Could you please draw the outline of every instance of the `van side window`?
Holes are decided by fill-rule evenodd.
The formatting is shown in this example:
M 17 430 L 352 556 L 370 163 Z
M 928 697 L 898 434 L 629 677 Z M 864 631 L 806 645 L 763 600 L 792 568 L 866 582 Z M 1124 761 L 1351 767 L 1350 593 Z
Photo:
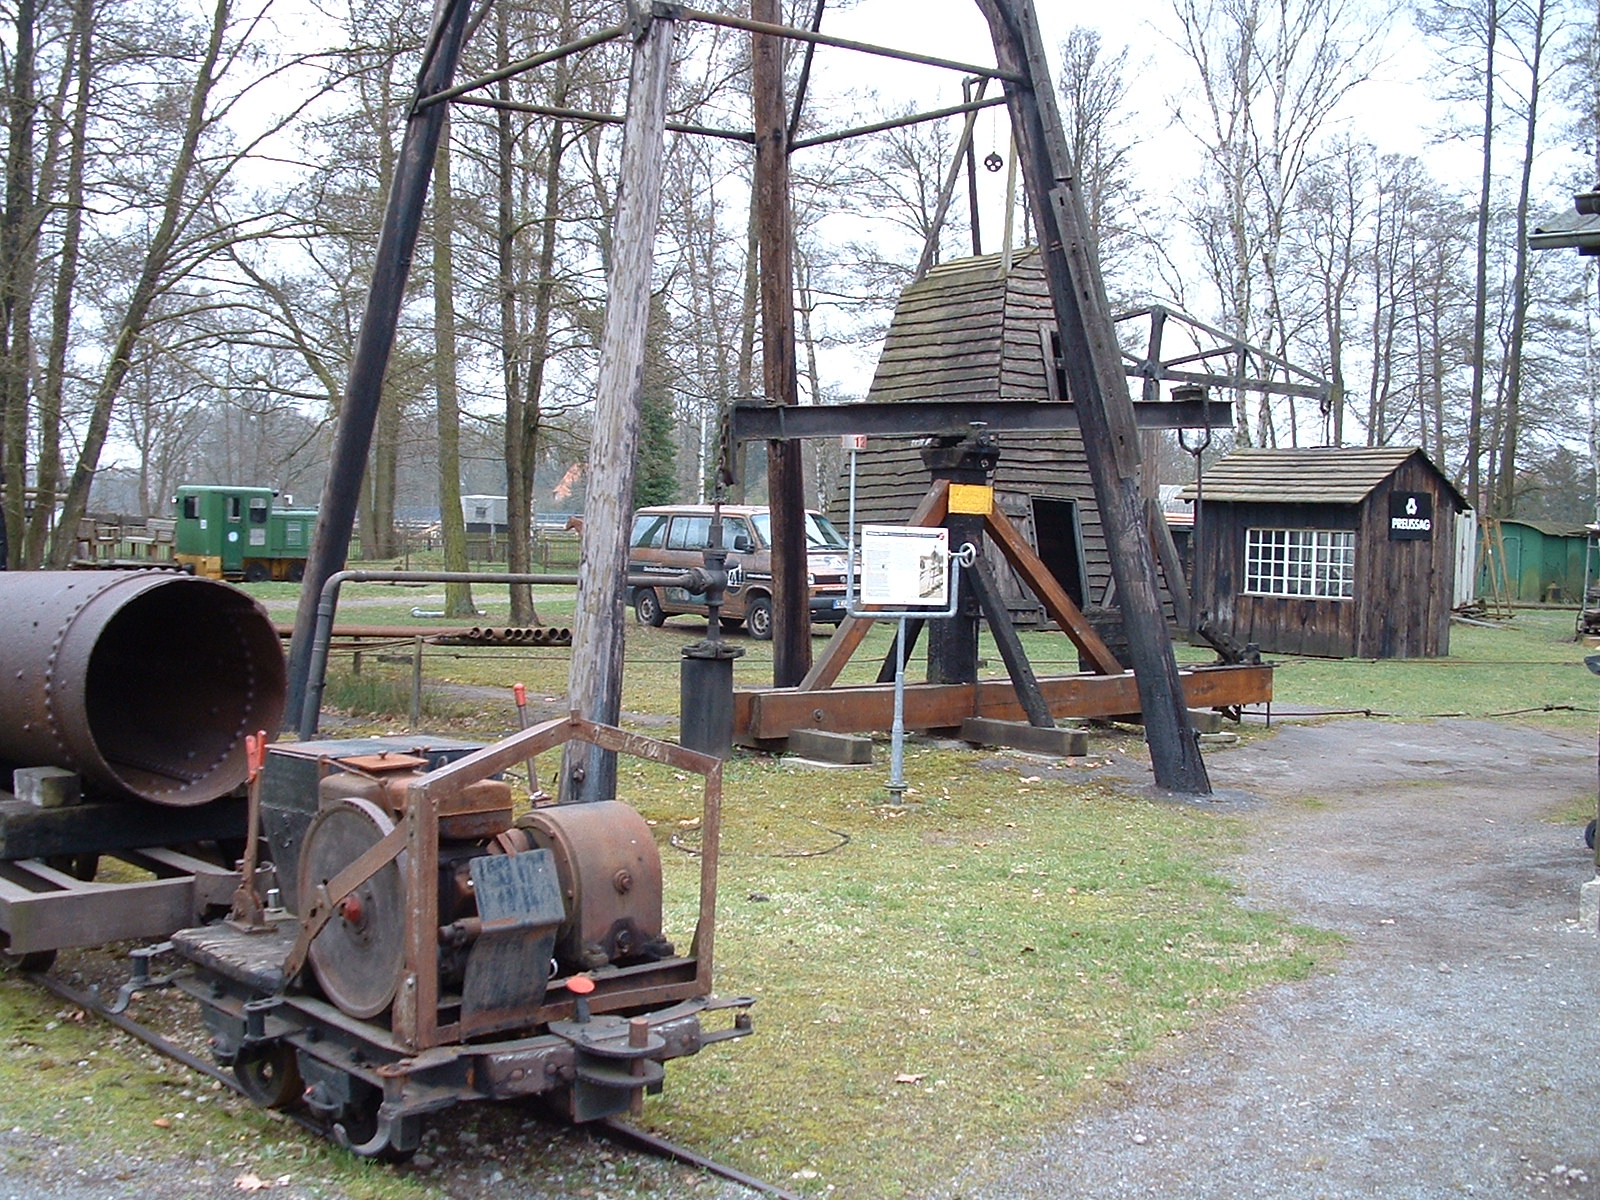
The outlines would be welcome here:
M 667 549 L 690 550 L 703 550 L 709 543 L 709 534 L 711 519 L 709 515 L 695 515 L 693 516 L 678 516 L 673 520 L 667 542 Z
M 199 496 L 190 494 L 183 497 L 181 513 L 184 519 L 193 520 L 199 519 Z
M 725 518 L 724 543 L 726 548 L 739 552 L 749 552 L 755 550 L 755 544 L 749 524 L 742 519 L 733 519 Z
M 630 547 L 661 549 L 668 520 L 667 514 L 640 514 L 635 517 L 630 540 Z
M 249 521 L 254 524 L 266 524 L 268 517 L 268 501 L 260 496 L 250 500 L 249 510 Z

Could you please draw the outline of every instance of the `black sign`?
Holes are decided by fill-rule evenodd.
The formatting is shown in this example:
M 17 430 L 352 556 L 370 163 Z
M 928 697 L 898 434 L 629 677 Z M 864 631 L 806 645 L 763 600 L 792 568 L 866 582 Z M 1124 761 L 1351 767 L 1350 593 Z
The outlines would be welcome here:
M 1390 494 L 1389 505 L 1389 540 L 1429 540 L 1433 533 L 1433 497 L 1430 493 L 1398 492 Z

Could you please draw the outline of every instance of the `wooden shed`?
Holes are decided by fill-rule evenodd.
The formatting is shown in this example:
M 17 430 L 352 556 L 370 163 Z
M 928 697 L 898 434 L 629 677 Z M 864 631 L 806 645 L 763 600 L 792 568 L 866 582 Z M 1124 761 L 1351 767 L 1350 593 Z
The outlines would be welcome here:
M 1457 519 L 1468 507 L 1460 493 L 1419 448 L 1320 448 L 1306 449 L 1245 449 L 1232 452 L 1204 473 L 1196 532 L 1199 575 L 1195 599 L 1219 630 L 1268 652 L 1373 658 L 1435 657 L 1448 654 Z
M 1500 521 L 1498 537 L 1503 549 L 1505 600 L 1524 602 L 1576 603 L 1583 593 L 1587 536 L 1585 527 L 1537 520 L 1508 518 Z M 1493 545 L 1479 548 L 1480 564 L 1479 595 L 1497 594 Z

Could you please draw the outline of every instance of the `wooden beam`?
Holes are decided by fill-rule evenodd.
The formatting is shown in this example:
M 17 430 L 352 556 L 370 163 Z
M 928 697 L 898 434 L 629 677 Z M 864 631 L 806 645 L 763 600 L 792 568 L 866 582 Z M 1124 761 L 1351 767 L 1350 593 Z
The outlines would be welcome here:
M 988 516 L 986 528 L 1008 561 L 1038 597 L 1049 615 L 1099 673 L 1109 675 L 1121 673 L 1123 668 L 1109 648 L 1089 624 L 1084 615 L 1005 514 L 996 506 Z
M 767 402 L 792 407 L 799 403 L 795 337 L 787 107 L 785 103 L 781 36 L 771 32 L 752 33 L 752 80 L 755 151 L 754 201 L 759 247 L 759 275 L 764 389 Z M 771 563 L 774 616 L 773 647 L 774 683 L 781 687 L 801 683 L 811 668 L 809 597 L 804 529 L 805 492 L 800 444 L 795 440 L 768 441 L 768 486 L 772 539 Z M 777 26 L 781 20 L 780 0 L 751 0 L 751 19 L 762 26 Z
M 664 124 L 675 21 L 658 16 L 651 18 L 634 42 L 613 240 L 614 252 L 602 333 L 574 621 L 569 692 L 571 709 L 594 722 L 614 726 L 619 721 L 624 649 L 626 570 L 635 463 L 640 424 L 640 395 L 664 154 Z M 610 799 L 615 796 L 616 755 L 586 743 L 568 742 L 563 755 L 561 793 L 563 801 Z
M 807 692 L 796 689 L 735 689 L 735 736 L 741 739 L 782 739 L 796 729 L 820 729 L 835 732 L 887 731 L 893 722 L 894 687 L 874 684 Z M 1028 719 L 1008 679 L 986 679 L 973 684 L 907 684 L 905 691 L 905 722 L 908 729 L 956 728 L 970 716 L 1022 722 Z M 1133 674 L 1109 676 L 1083 674 L 1040 678 L 1040 690 L 1054 717 L 1111 718 L 1138 711 L 1139 693 Z M 1197 668 L 1179 673 L 1186 708 L 1230 707 L 1269 702 L 1272 696 L 1272 668 L 1264 664 Z
M 1145 501 L 1148 528 L 1153 548 L 1174 607 L 1175 620 L 1180 627 L 1192 631 L 1192 600 L 1188 583 L 1183 573 L 1181 559 L 1159 500 L 1149 496 Z
M 1156 781 L 1164 789 L 1206 795 L 1211 791 L 1203 759 L 1189 725 L 1176 663 L 1156 588 L 1154 562 L 1138 501 L 1139 451 L 1137 429 L 1100 271 L 1048 71 L 1047 53 L 1031 0 L 977 0 L 990 25 L 998 66 L 1022 79 L 1005 85 L 1028 201 L 1039 231 L 1039 242 L 1060 337 L 1070 399 L 1079 409 L 1080 425 L 1130 646 Z

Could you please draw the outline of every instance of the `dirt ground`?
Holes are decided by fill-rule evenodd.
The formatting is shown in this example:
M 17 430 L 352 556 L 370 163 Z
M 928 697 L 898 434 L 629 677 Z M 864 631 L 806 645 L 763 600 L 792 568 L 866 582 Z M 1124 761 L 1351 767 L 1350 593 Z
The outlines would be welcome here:
M 955 1181 L 943 1196 L 971 1200 L 1079 1197 L 1305 1197 L 1600 1196 L 1596 1066 L 1600 1061 L 1600 948 L 1577 924 L 1578 888 L 1595 874 L 1578 825 L 1559 817 L 1596 785 L 1594 740 L 1466 720 L 1414 724 L 1331 721 L 1281 730 L 1275 738 L 1207 757 L 1220 803 L 1240 809 L 1253 830 L 1232 872 L 1244 889 L 1241 902 L 1278 908 L 1349 937 L 1348 954 L 1335 970 L 1298 984 L 1274 988 L 1136 1070 L 1108 1102 L 999 1166 Z
M 939 1200 L 1036 1200 L 1075 1197 L 1297 1197 L 1600 1196 L 1600 1142 L 1595 1133 L 1596 1063 L 1600 1061 L 1600 945 L 1577 925 L 1578 887 L 1595 873 L 1571 809 L 1596 786 L 1594 739 L 1469 720 L 1408 724 L 1331 720 L 1279 729 L 1275 736 L 1207 754 L 1217 797 L 1207 803 L 1242 817 L 1249 829 L 1230 872 L 1241 884 L 1240 902 L 1282 910 L 1348 937 L 1348 953 L 1334 968 L 1301 983 L 1273 988 L 1171 1044 L 1064 1128 L 1050 1131 L 1020 1153 L 992 1157 L 938 1192 Z M 75 1163 L 71 1146 L 55 1144 L 46 1176 L 9 1170 L 7 1148 L 22 1134 L 0 1121 L 0 1197 L 218 1197 L 233 1192 L 231 1171 L 197 1164 L 167 1187 L 114 1182 L 102 1164 Z M 661 1167 L 647 1168 L 646 1194 L 730 1198 L 753 1194 Z M 631 1195 L 595 1170 L 588 1195 Z M 1116 767 L 1135 791 L 1146 785 L 1148 770 L 1127 762 Z

